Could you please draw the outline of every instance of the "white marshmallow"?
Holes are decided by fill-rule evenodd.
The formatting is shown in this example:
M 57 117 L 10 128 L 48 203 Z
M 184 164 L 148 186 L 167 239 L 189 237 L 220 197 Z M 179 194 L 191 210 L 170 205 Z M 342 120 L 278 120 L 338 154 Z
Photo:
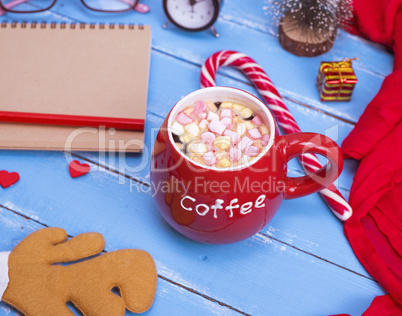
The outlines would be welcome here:
M 250 161 L 251 157 L 247 155 L 243 155 L 241 159 L 241 163 L 244 164 L 246 164 Z
M 197 136 L 199 133 L 199 128 L 196 123 L 192 122 L 194 123 L 191 123 L 185 126 L 184 128 L 187 132 L 188 133 L 193 136 Z
M 199 123 L 198 127 L 199 125 L 199 128 L 203 129 L 207 129 L 207 127 L 209 123 L 206 119 L 204 119 Z
M 182 124 L 181 124 L 176 121 L 174 121 L 171 126 L 171 132 L 174 134 L 179 136 L 183 134 L 184 132 L 184 128 Z
M 246 125 L 243 123 L 239 123 L 238 125 L 237 123 L 237 127 L 236 131 L 239 137 L 241 137 L 246 133 L 247 129 Z
M 209 121 L 216 120 L 214 119 L 219 120 L 219 118 L 218 114 L 215 113 L 211 111 L 208 112 L 207 120 Z
M 206 145 L 202 142 L 200 142 L 194 141 L 194 142 L 189 144 L 188 147 L 189 150 L 193 153 L 198 155 L 202 155 L 206 153 L 208 149 Z

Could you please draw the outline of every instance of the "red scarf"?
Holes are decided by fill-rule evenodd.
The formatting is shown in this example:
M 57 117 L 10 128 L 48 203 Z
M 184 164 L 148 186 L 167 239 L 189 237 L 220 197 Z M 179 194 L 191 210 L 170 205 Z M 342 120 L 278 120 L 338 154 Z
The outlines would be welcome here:
M 387 77 L 377 95 L 369 104 L 353 130 L 344 141 L 342 146 L 345 156 L 361 160 L 360 165 L 354 178 L 349 201 L 354 211 L 354 215 L 344 224 L 344 231 L 357 257 L 370 274 L 378 281 L 389 294 L 375 298 L 364 316 L 380 316 L 402 315 L 402 0 L 354 0 L 355 19 L 356 25 L 361 34 L 371 40 L 385 45 L 395 52 L 394 72 Z

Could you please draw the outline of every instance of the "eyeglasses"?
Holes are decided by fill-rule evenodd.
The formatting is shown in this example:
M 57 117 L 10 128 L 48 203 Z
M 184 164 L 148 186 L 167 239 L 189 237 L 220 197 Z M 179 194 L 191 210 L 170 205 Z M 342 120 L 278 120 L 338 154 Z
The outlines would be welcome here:
M 145 5 L 138 3 L 138 0 L 81 0 L 82 4 L 89 9 L 100 12 L 124 12 L 132 10 L 135 10 L 141 13 L 145 13 L 149 11 L 149 7 Z M 54 6 L 57 0 L 0 0 L 0 16 L 5 14 L 6 12 L 19 13 L 33 13 L 42 12 L 48 10 Z

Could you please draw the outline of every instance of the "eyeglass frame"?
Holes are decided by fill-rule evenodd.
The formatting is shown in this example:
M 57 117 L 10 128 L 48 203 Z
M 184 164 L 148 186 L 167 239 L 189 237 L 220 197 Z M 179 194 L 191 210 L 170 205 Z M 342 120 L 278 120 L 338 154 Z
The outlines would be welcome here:
M 117 10 L 113 11 L 109 10 L 101 10 L 92 8 L 85 3 L 85 0 L 80 0 L 83 5 L 90 10 L 100 12 L 117 13 L 122 12 L 126 12 L 135 9 L 135 8 L 139 2 L 139 0 L 119 0 L 127 4 L 131 7 L 130 8 L 122 10 Z M 16 13 L 36 13 L 43 12 L 49 10 L 56 4 L 57 0 L 53 0 L 53 3 L 48 7 L 49 8 L 32 11 L 21 11 L 11 10 L 5 7 L 6 4 L 3 4 L 2 0 L 0 0 L 0 8 L 4 10 L 5 12 Z M 7 3 L 12 4 L 12 8 L 13 7 L 26 2 L 30 0 L 14 0 L 14 1 Z M 133 1 L 133 4 L 128 3 Z

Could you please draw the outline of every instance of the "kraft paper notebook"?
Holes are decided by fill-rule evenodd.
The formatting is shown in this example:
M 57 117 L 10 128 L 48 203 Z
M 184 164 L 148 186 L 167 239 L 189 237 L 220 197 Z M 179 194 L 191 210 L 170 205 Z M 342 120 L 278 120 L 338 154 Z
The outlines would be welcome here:
M 0 111 L 69 116 L 131 120 L 144 123 L 146 111 L 151 35 L 150 26 L 120 25 L 20 23 L 1 23 L 0 28 L 0 58 L 2 62 L 0 81 Z M 116 151 L 139 152 L 143 147 L 144 132 L 140 130 L 133 131 L 117 129 L 90 127 L 40 125 L 21 123 L 0 123 L 0 149 L 11 149 L 97 151 Z

